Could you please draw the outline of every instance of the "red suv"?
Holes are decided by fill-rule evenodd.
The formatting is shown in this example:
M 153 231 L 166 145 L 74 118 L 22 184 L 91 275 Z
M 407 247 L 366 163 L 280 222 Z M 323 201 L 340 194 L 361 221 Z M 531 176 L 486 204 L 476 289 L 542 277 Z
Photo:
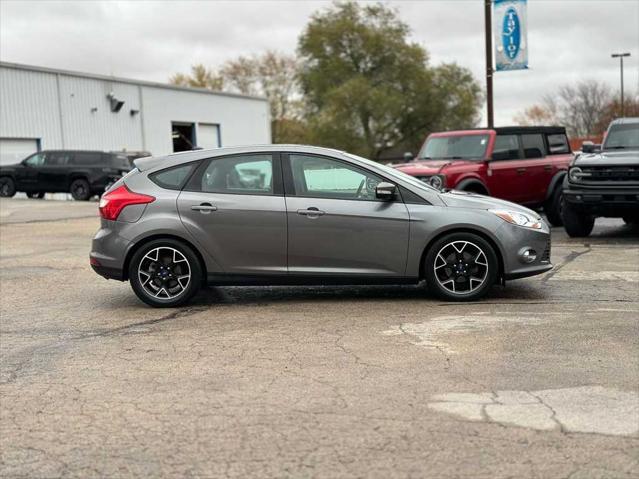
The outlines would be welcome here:
M 496 197 L 535 208 L 543 207 L 550 223 L 555 226 L 563 225 L 560 213 L 562 182 L 573 157 L 564 127 L 503 127 L 491 129 L 479 129 L 433 133 L 426 140 L 417 158 L 409 163 L 393 165 L 398 169 L 440 189 L 446 188 L 473 192 Z

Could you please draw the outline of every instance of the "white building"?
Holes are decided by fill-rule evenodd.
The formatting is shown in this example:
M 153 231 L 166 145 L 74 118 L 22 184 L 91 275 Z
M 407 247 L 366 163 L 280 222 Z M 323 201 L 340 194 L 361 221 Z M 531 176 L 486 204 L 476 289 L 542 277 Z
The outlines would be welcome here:
M 36 151 L 46 149 L 72 149 L 146 151 L 159 155 L 197 147 L 208 148 L 249 144 L 265 144 L 271 142 L 269 108 L 266 99 L 163 84 L 0 62 L 0 164 L 17 162 Z

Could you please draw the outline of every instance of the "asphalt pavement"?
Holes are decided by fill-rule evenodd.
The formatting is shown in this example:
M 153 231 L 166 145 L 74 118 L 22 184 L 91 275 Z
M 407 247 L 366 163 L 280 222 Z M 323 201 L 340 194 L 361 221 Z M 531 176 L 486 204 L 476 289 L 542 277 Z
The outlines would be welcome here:
M 304 477 L 633 478 L 639 477 L 639 232 L 617 220 L 599 220 L 591 238 L 570 240 L 561 229 L 553 229 L 552 272 L 498 286 L 481 302 L 456 304 L 440 302 L 421 286 L 317 287 L 231 287 L 206 289 L 187 308 L 156 310 L 139 303 L 127 284 L 106 280 L 93 273 L 88 264 L 89 243 L 98 226 L 97 203 L 2 198 L 0 210 L 0 477 Z

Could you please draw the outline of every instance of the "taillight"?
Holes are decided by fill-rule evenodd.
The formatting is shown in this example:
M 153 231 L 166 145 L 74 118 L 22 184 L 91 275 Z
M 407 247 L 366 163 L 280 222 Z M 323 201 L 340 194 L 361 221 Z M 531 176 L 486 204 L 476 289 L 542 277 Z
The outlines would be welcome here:
M 139 204 L 147 204 L 155 201 L 155 197 L 147 195 L 136 193 L 129 190 L 125 184 L 111 191 L 102 196 L 99 205 L 100 216 L 108 220 L 116 220 L 123 209 L 127 206 Z

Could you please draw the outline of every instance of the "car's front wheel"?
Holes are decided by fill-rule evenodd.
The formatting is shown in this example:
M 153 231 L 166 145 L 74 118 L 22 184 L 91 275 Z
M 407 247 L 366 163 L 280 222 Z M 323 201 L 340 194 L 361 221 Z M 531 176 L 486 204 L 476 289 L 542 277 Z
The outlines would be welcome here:
M 455 301 L 469 301 L 478 299 L 485 295 L 495 282 L 498 274 L 498 260 L 494 248 L 480 236 L 470 233 L 452 233 L 441 238 L 434 243 L 426 254 L 424 265 L 424 270 L 427 283 L 430 289 L 443 299 Z
M 0 177 L 0 197 L 5 197 L 9 198 L 15 196 L 16 190 L 15 183 L 12 178 L 8 177 Z
M 162 239 L 149 242 L 136 251 L 131 259 L 128 272 L 131 286 L 138 297 L 144 302 L 155 307 L 174 307 L 182 305 L 189 301 L 200 289 L 202 277 L 202 267 L 197 256 L 190 247 L 180 241 L 168 239 Z
M 89 200 L 92 195 L 91 194 L 90 186 L 87 180 L 83 179 L 76 179 L 71 183 L 70 187 L 70 191 L 72 196 L 74 200 L 85 201 Z
M 570 237 L 586 237 L 593 231 L 595 220 L 594 216 L 580 212 L 575 209 L 567 202 L 563 199 L 562 206 L 562 217 L 565 229 L 567 233 Z

